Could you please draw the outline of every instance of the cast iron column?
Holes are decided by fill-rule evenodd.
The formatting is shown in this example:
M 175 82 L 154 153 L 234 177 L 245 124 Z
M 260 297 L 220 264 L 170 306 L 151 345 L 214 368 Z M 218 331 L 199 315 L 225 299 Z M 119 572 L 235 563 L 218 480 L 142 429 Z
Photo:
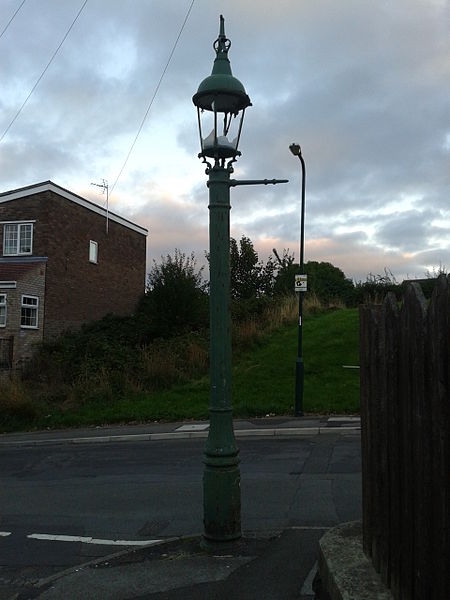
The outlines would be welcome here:
M 204 501 L 204 536 L 206 540 L 219 542 L 235 540 L 241 537 L 240 502 L 240 476 L 238 450 L 234 436 L 231 403 L 231 331 L 230 300 L 230 174 L 227 169 L 217 164 L 208 173 L 210 229 L 210 409 L 210 427 L 204 453 L 204 462 L 205 466 L 203 479 Z

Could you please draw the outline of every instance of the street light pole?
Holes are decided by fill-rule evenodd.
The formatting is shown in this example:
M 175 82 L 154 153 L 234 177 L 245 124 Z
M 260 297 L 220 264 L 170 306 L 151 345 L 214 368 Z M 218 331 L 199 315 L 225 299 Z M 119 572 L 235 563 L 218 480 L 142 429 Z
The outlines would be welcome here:
M 240 484 L 239 453 L 234 436 L 231 403 L 231 321 L 229 304 L 230 294 L 230 254 L 229 250 L 230 228 L 230 174 L 226 168 L 216 165 L 209 170 L 208 186 L 209 190 L 210 286 L 210 420 L 209 434 L 204 451 L 204 538 L 213 541 L 230 541 L 241 537 L 240 504 Z
M 203 499 L 204 507 L 204 545 L 212 547 L 218 543 L 234 541 L 241 537 L 240 487 L 239 452 L 234 435 L 231 404 L 231 331 L 230 296 L 230 186 L 280 183 L 288 180 L 254 180 L 238 181 L 229 178 L 233 171 L 233 164 L 241 154 L 238 149 L 245 109 L 252 104 L 242 83 L 232 75 L 228 54 L 231 43 L 225 35 L 224 20 L 221 15 L 219 35 L 213 46 L 216 54 L 211 75 L 201 82 L 192 100 L 197 109 L 201 150 L 199 156 L 207 166 L 209 195 L 210 287 L 210 425 L 204 452 Z M 208 118 L 213 131 L 204 136 L 202 122 Z
M 239 454 L 233 430 L 231 403 L 231 335 L 230 296 L 230 175 L 233 171 L 232 164 L 241 153 L 237 151 L 245 110 L 251 103 L 242 83 L 232 75 L 228 54 L 231 43 L 225 35 L 224 19 L 221 15 L 219 35 L 213 46 L 216 54 L 211 75 L 201 82 L 192 100 L 197 108 L 201 150 L 199 156 L 207 166 L 209 196 L 210 280 L 210 427 L 204 450 L 203 500 L 204 508 L 204 544 L 211 546 L 218 542 L 228 542 L 241 538 L 240 485 Z M 202 127 L 205 118 L 209 120 L 208 130 L 212 128 L 208 136 L 203 134 Z M 229 134 L 237 124 L 237 132 L 234 140 Z
M 302 351 L 302 337 L 303 315 L 303 291 L 299 290 L 299 307 L 298 312 L 299 316 L 298 327 L 298 349 L 296 361 L 295 405 L 294 412 L 295 416 L 303 416 L 303 400 L 304 378 L 304 367 Z M 305 205 L 305 186 L 306 172 L 305 163 L 302 154 L 300 145 L 293 143 L 289 147 L 292 154 L 298 157 L 301 163 L 302 176 L 301 199 L 300 246 L 300 274 L 303 275 L 304 267 L 304 227 Z

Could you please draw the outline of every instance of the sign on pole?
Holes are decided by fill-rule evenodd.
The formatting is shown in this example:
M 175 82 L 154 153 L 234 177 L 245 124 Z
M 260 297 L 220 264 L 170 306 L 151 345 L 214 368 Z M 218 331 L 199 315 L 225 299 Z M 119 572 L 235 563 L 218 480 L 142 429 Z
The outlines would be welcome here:
M 302 292 L 308 291 L 307 290 L 307 275 L 305 274 L 299 274 L 295 275 L 295 291 Z

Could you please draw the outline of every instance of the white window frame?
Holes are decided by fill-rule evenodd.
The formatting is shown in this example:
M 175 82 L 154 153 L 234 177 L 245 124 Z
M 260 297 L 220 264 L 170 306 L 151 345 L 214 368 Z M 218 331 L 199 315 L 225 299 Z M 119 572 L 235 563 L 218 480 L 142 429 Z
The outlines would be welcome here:
M 27 295 L 22 295 L 21 298 L 21 328 L 26 329 L 38 329 L 38 317 L 39 299 L 37 296 Z M 22 322 L 23 315 L 22 313 L 22 309 L 28 309 L 35 310 L 35 325 L 24 325 Z M 31 299 L 36 300 L 36 304 L 27 304 L 24 299 Z
M 3 226 L 3 256 L 10 256 L 31 255 L 33 250 L 33 239 L 34 227 L 33 225 L 34 221 L 26 221 L 22 222 L 2 222 Z M 15 226 L 17 229 L 17 238 L 15 252 L 6 252 L 6 236 L 5 234 L 7 226 Z M 27 226 L 31 226 L 30 250 L 25 252 L 20 252 L 20 247 L 21 229 Z
M 93 264 L 97 264 L 98 262 L 98 244 L 96 241 L 90 240 L 89 245 L 89 262 Z
M 0 328 L 5 328 L 7 323 L 7 295 L 3 293 L 0 293 Z M 2 319 L 1 312 L 2 314 L 2 309 L 4 309 L 3 314 L 4 314 L 3 321 L 2 323 Z

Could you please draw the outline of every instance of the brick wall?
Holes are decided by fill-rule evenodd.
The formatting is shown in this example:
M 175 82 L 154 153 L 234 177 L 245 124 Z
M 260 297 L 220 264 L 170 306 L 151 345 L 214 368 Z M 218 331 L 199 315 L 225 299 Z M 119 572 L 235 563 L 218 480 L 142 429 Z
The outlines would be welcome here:
M 146 236 L 109 219 L 109 233 L 106 233 L 106 218 L 51 191 L 40 193 L 2 203 L 0 207 L 0 221 L 35 219 L 33 235 L 33 256 L 48 256 L 47 264 L 44 339 L 52 338 L 69 328 L 77 328 L 83 323 L 98 319 L 108 313 L 123 315 L 132 313 L 144 291 Z M 89 262 L 89 247 L 90 239 L 98 243 L 98 264 Z M 2 248 L 2 230 L 0 226 L 0 248 Z
M 33 355 L 36 345 L 43 340 L 43 330 L 45 303 L 45 281 L 46 265 L 44 261 L 27 265 L 27 269 L 15 278 L 17 282 L 16 288 L 0 288 L 0 292 L 6 294 L 6 306 L 7 310 L 6 327 L 0 328 L 0 337 L 7 338 L 13 337 L 13 370 L 17 370 Z M 21 303 L 22 295 L 35 296 L 39 298 L 38 313 L 38 328 L 34 329 L 21 327 Z

